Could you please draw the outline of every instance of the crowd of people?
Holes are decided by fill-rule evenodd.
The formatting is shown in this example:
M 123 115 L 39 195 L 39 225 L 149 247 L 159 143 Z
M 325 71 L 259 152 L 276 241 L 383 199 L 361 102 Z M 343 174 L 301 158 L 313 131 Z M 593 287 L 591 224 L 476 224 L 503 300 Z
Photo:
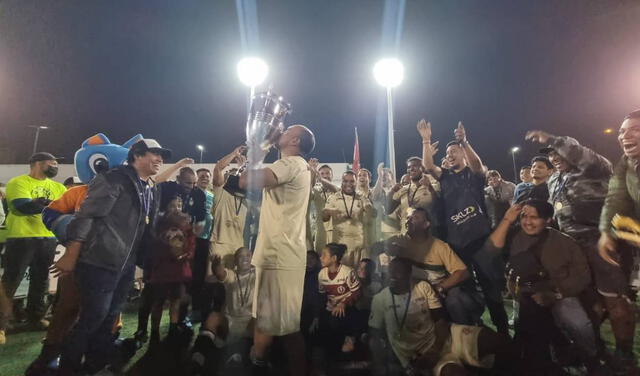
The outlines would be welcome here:
M 136 349 L 149 342 L 149 352 L 164 345 L 182 364 L 170 374 L 413 375 L 564 375 L 570 369 L 590 375 L 638 375 L 633 349 L 636 317 L 634 299 L 639 284 L 640 206 L 640 110 L 625 116 L 618 134 L 623 156 L 615 165 L 571 137 L 532 130 L 525 137 L 543 148 L 520 172 L 520 184 L 505 181 L 497 170 L 488 170 L 459 123 L 439 165 L 434 159 L 439 143 L 431 139 L 431 124 L 422 119 L 417 125 L 422 154 L 406 160 L 406 173 L 397 180 L 393 171 L 379 163 L 375 176 L 366 168 L 343 172 L 340 185 L 335 185 L 332 167 L 308 156 L 315 148 L 315 135 L 303 125 L 290 126 L 274 140 L 280 159 L 269 165 L 262 164 L 267 151 L 253 144 L 239 146 L 209 169 L 192 170 L 193 160 L 183 159 L 159 173 L 171 153 L 154 140 L 141 138 L 130 146 L 123 165 L 95 168 L 90 181 L 68 180 L 69 189 L 51 179 L 57 175 L 57 158 L 49 153 L 35 153 L 30 160 L 30 173 L 10 179 L 6 187 L 7 229 L 0 294 L 0 344 L 10 340 L 11 302 L 28 266 L 31 275 L 24 318 L 29 329 L 47 331 L 40 354 L 27 369 L 26 375 L 72 375 L 123 372 Z M 136 331 L 133 338 L 120 340 L 121 312 L 134 285 L 136 268 L 143 270 Z M 50 269 L 59 280 L 51 321 L 47 319 L 45 299 Z M 616 349 L 605 347 L 599 327 L 609 319 Z M 161 318 L 168 311 L 169 331 L 162 339 Z M 56 244 L 64 245 L 65 253 L 54 263 Z M 504 305 L 510 299 L 511 317 Z

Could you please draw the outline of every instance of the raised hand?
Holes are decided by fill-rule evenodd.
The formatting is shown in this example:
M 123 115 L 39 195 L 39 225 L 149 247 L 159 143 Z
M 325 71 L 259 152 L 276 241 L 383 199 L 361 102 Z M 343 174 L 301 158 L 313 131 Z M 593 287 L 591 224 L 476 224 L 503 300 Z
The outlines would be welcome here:
M 539 130 L 531 130 L 533 131 L 528 131 L 525 136 L 525 139 L 528 140 L 539 143 L 546 144 L 549 140 L 550 138 L 554 137 L 554 136 L 546 132 Z
M 439 149 L 438 150 L 439 141 L 436 141 L 430 145 L 431 151 L 431 155 L 434 156 L 438 153 Z
M 503 217 L 503 219 L 509 222 L 510 223 L 514 223 L 518 218 L 519 217 L 522 210 L 523 205 L 521 204 L 514 204 L 506 211 Z
M 418 132 L 422 138 L 422 139 L 430 142 L 432 133 L 431 128 L 431 124 L 424 119 L 421 119 L 417 124 L 417 128 Z
M 181 167 L 184 167 L 195 163 L 195 161 L 191 158 L 184 158 L 175 163 Z
M 317 158 L 311 158 L 308 163 L 310 170 L 311 170 L 317 173 L 318 171 L 319 162 Z
M 454 130 L 454 134 L 455 140 L 462 143 L 466 143 L 467 141 L 466 135 L 466 131 L 462 122 L 460 121 L 458 124 L 457 128 Z

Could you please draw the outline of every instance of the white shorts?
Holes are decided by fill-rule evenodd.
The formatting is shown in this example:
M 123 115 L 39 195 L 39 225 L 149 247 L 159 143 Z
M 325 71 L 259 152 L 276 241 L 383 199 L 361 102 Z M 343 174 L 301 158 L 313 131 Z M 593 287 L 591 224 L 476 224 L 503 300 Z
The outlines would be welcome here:
M 253 305 L 253 315 L 256 327 L 267 334 L 275 336 L 283 336 L 300 331 L 300 319 L 304 287 L 305 269 L 297 270 L 264 269 L 256 266 L 256 275 Z
M 467 365 L 480 368 L 492 368 L 494 361 L 494 355 L 486 355 L 483 359 L 479 359 L 478 354 L 478 337 L 483 327 L 454 324 L 452 324 L 450 330 L 451 336 L 449 352 L 443 349 L 444 354 L 434 368 L 433 372 L 435 376 L 439 376 L 443 368 L 449 364 L 457 364 L 462 366 Z

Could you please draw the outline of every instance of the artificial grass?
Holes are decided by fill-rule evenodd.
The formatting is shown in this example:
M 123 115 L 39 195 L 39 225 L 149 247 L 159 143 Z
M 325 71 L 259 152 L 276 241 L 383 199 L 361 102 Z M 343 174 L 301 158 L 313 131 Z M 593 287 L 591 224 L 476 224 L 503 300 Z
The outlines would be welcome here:
M 4 346 L 0 346 L 0 375 L 5 376 L 18 376 L 23 375 L 27 367 L 37 356 L 41 349 L 41 341 L 44 336 L 45 332 L 22 332 L 8 335 L 7 342 Z M 124 324 L 121 333 L 121 337 L 125 338 L 132 337 L 137 327 L 137 316 L 135 304 L 126 309 L 123 315 L 123 320 Z M 601 333 L 604 341 L 610 349 L 615 349 L 615 343 L 608 320 L 601 327 Z M 165 309 L 162 322 L 162 335 L 165 335 L 168 327 L 168 315 Z M 128 364 L 134 364 L 139 358 L 143 356 L 147 349 L 145 345 Z M 637 357 L 640 358 L 640 340 L 635 340 L 634 351 Z M 491 326 L 491 321 L 487 311 L 484 312 L 483 319 L 486 324 Z M 640 339 L 640 325 L 637 325 L 635 338 Z M 511 302 L 505 305 L 508 313 L 511 312 Z

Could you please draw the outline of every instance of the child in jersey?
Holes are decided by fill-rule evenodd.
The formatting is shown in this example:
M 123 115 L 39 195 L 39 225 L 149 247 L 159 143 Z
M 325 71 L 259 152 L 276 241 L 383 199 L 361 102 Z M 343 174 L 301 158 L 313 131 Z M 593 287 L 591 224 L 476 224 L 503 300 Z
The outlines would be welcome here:
M 195 236 L 190 222 L 191 218 L 179 210 L 168 210 L 158 221 L 156 238 L 154 242 L 149 283 L 152 287 L 153 295 L 153 302 L 151 314 L 152 327 L 151 336 L 153 341 L 159 341 L 159 330 L 164 302 L 169 299 L 169 307 L 170 325 L 169 336 L 177 335 L 180 312 L 180 306 L 186 295 L 186 286 L 192 279 L 191 262 L 195 249 Z
M 255 270 L 251 263 L 252 254 L 247 247 L 241 247 L 234 253 L 234 262 L 235 266 L 233 270 L 224 267 L 220 255 L 213 255 L 211 261 L 211 266 L 212 272 L 219 282 L 223 282 L 225 289 L 225 301 L 223 310 L 229 321 L 229 337 L 228 342 L 231 343 L 244 338 L 251 338 L 253 333 L 251 326 L 253 301 L 255 282 Z
M 328 243 L 323 250 L 320 259 L 323 267 L 318 276 L 319 291 L 326 296 L 326 308 L 320 316 L 320 329 L 324 337 L 325 348 L 331 353 L 335 348 L 335 344 L 342 340 L 342 352 L 346 353 L 354 351 L 355 340 L 353 330 L 353 306 L 360 293 L 360 283 L 354 270 L 346 265 L 341 264 L 341 260 L 347 249 L 346 244 Z

